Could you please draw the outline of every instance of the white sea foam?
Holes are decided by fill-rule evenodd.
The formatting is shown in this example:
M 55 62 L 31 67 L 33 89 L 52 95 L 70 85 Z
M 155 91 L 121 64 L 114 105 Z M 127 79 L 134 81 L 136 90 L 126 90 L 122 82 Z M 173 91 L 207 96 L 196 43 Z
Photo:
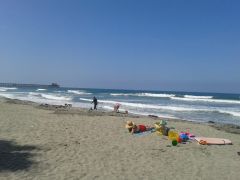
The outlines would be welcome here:
M 114 96 L 131 96 L 132 95 L 133 96 L 135 94 L 122 93 L 112 93 L 109 95 Z
M 38 89 L 35 91 L 46 91 L 46 89 Z
M 136 103 L 132 103 L 116 101 L 104 100 L 97 100 L 101 103 L 114 104 L 119 103 L 124 106 L 139 108 L 146 109 L 144 108 L 153 109 L 161 109 L 165 110 L 180 111 L 192 111 L 196 109 L 191 108 L 180 107 L 168 106 L 164 106 L 148 104 Z M 91 102 L 92 100 L 90 99 L 80 98 L 80 100 Z
M 167 98 L 176 96 L 173 94 L 160 94 L 146 93 L 138 93 L 137 96 L 141 96 L 145 97 L 143 96 L 148 97 L 160 97 Z
M 194 98 L 189 98 L 175 97 L 171 97 L 171 99 L 185 101 L 199 101 L 206 102 L 221 103 L 236 104 L 240 104 L 240 101 L 238 100 L 231 100 L 215 99 L 200 99 L 202 98 L 198 99 Z
M 112 104 L 120 103 L 121 105 L 131 107 L 145 109 L 158 109 L 163 110 L 180 111 L 193 111 L 196 109 L 192 108 L 181 107 L 173 106 L 165 106 L 149 104 L 136 103 L 122 102 L 116 101 L 100 100 L 99 102 L 105 103 Z
M 173 97 L 176 95 L 172 94 L 161 94 L 147 93 L 134 93 L 136 94 L 132 93 L 112 93 L 109 95 L 116 96 L 131 96 L 146 97 L 157 97 L 166 98 Z
M 92 100 L 91 99 L 81 98 L 80 99 L 80 100 L 85 101 L 92 102 Z
M 171 115 L 165 114 L 163 115 L 162 113 L 160 114 L 150 112 L 148 113 L 140 111 L 128 110 L 129 113 L 139 115 L 148 116 L 149 114 L 158 116 L 164 118 L 175 118 L 176 120 L 176 117 Z M 107 106 L 103 106 L 104 109 L 109 110 L 113 110 L 113 107 Z M 121 112 L 125 112 L 125 109 L 121 109 L 120 107 L 119 111 Z
M 69 90 L 66 92 L 80 95 L 89 95 L 93 93 L 87 93 L 82 91 L 76 90 Z
M 19 97 L 18 99 L 22 100 L 26 100 L 38 103 L 50 104 L 55 105 L 61 105 L 65 104 L 65 100 L 64 102 L 62 101 L 50 99 L 46 99 L 40 96 L 29 95 L 28 97 Z
M 45 94 L 33 92 L 28 92 L 30 93 L 18 93 L 14 94 L 6 93 L 0 93 L 0 96 L 12 99 L 17 99 L 21 100 L 30 101 L 38 103 L 44 103 L 60 105 L 65 103 L 65 101 L 69 101 L 68 102 L 72 99 L 71 98 L 59 96 L 57 96 Z
M 31 92 L 29 92 L 29 95 L 37 96 L 41 96 L 41 93 Z
M 14 87 L 10 87 L 12 88 L 8 87 L 0 87 L 0 91 L 3 92 L 9 90 L 16 90 L 18 88 Z
M 60 93 L 64 92 L 66 91 L 62 91 L 58 90 L 59 91 L 55 91 L 53 92 Z
M 151 109 L 166 110 L 170 111 L 185 112 L 192 112 L 190 111 L 197 112 L 214 112 L 226 114 L 229 114 L 233 116 L 240 116 L 240 112 L 228 110 L 224 110 L 213 108 L 197 108 L 178 106 L 170 106 L 154 105 L 150 104 L 132 103 L 116 101 L 104 100 L 99 100 L 100 103 L 113 104 L 120 103 L 122 106 L 135 108 L 140 109 L 146 109 L 144 110 Z M 80 98 L 81 100 L 91 102 L 92 100 L 90 99 Z
M 1 93 L 0 92 L 0 96 L 7 98 L 14 99 L 15 97 L 13 94 Z
M 14 87 L 10 87 L 12 88 L 8 87 L 10 88 L 5 87 L 6 90 L 15 90 L 19 88 Z
M 214 97 L 212 96 L 198 96 L 188 95 L 184 95 L 185 98 L 196 99 L 211 99 Z
M 219 110 L 220 113 L 228 114 L 233 116 L 240 117 L 240 112 L 233 111 L 227 110 Z
M 65 101 L 70 101 L 72 98 L 64 96 L 59 96 L 55 95 L 45 94 L 41 93 L 41 96 L 44 98 L 52 100 Z
M 109 106 L 103 106 L 104 109 L 111 110 L 113 111 L 115 109 L 113 107 Z M 119 111 L 123 111 L 121 112 L 125 111 L 125 109 L 119 108 Z

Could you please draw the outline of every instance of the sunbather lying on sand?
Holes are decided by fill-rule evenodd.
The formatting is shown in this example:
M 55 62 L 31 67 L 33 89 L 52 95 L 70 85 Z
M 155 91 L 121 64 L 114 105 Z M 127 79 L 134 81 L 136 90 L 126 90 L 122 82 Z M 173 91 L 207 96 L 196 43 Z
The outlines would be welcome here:
M 149 131 L 155 128 L 153 127 L 152 127 L 140 124 L 141 125 L 137 125 L 135 124 L 131 121 L 127 121 L 126 124 L 126 126 L 125 126 L 129 131 L 129 132 L 133 134 L 134 133 L 138 133 L 146 131 Z

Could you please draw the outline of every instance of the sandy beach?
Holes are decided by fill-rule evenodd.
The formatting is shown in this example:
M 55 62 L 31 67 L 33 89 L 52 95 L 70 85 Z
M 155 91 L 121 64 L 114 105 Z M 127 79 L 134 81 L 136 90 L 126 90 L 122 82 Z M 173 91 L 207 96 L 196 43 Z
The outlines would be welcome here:
M 165 180 L 176 179 L 194 180 L 201 179 L 222 179 L 237 180 L 240 176 L 240 155 L 236 152 L 240 152 L 240 138 L 239 129 L 235 128 L 224 128 L 218 125 L 214 128 L 209 124 L 203 124 L 184 121 L 168 120 L 168 127 L 174 127 L 178 132 L 188 130 L 197 136 L 213 137 L 229 139 L 233 142 L 233 145 L 200 145 L 196 142 L 192 141 L 176 146 L 171 146 L 171 141 L 166 137 L 153 133 L 143 136 L 131 135 L 124 127 L 126 121 L 131 120 L 137 123 L 152 125 L 156 122 L 161 120 L 161 118 L 154 118 L 112 113 L 88 111 L 83 109 L 66 109 L 42 108 L 37 104 L 11 100 L 1 99 L 0 106 L 0 179 L 8 180 L 21 179 L 120 179 L 167 179 Z

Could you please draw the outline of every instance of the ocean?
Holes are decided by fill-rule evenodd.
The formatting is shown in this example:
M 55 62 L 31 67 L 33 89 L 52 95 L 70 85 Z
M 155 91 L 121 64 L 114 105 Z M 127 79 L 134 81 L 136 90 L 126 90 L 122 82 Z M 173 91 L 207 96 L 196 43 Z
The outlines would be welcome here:
M 99 100 L 98 109 L 108 111 L 112 111 L 115 104 L 120 102 L 120 111 L 124 111 L 126 110 L 130 113 L 138 115 L 154 115 L 166 118 L 173 118 L 201 122 L 205 122 L 212 121 L 216 122 L 240 125 L 240 94 L 212 93 L 188 92 L 162 91 L 151 91 L 129 90 L 94 89 L 78 88 L 51 88 L 44 89 L 36 87 L 18 88 L 14 87 L 10 88 L 6 87 L 0 87 L 0 96 L 15 99 L 33 101 L 33 102 L 62 105 L 66 103 L 72 104 L 73 107 L 90 108 L 94 105 L 90 104 L 94 95 Z

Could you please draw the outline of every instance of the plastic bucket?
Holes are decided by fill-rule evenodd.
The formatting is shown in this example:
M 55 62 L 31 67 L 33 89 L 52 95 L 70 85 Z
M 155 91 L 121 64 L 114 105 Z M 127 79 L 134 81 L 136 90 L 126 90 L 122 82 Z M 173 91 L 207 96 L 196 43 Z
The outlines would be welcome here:
M 170 130 L 168 133 L 168 138 L 171 140 L 178 140 L 179 135 L 177 135 L 179 134 L 175 131 Z

